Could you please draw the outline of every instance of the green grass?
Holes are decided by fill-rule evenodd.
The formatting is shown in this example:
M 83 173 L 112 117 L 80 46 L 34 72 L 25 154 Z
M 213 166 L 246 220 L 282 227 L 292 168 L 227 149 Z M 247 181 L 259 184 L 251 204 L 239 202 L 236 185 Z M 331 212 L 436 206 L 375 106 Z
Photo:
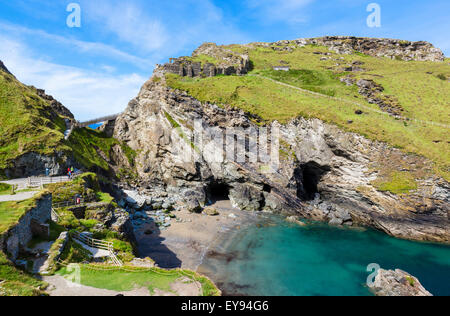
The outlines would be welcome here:
M 92 254 L 78 243 L 74 241 L 70 238 L 65 248 L 61 255 L 60 259 L 64 262 L 77 263 L 90 262 L 92 259 Z
M 71 181 L 62 183 L 50 184 L 46 186 L 46 189 L 53 194 L 53 203 L 55 203 L 73 200 L 75 195 L 79 195 L 87 199 L 93 199 L 97 198 L 97 194 L 100 194 L 100 185 L 98 180 L 98 176 L 94 173 L 84 173 Z
M 33 89 L 26 86 L 17 81 L 13 76 L 0 71 L 0 170 L 12 167 L 12 162 L 18 157 L 28 152 L 35 152 L 46 155 L 52 155 L 55 151 L 66 150 L 71 150 L 64 143 L 64 134 L 65 124 L 63 118 L 56 114 L 48 103 L 39 97 Z
M 216 65 L 220 62 L 217 58 L 210 56 L 202 54 L 192 57 L 188 57 L 188 61 L 189 60 L 193 62 L 199 62 L 203 65 L 210 63 Z
M 43 193 L 37 195 L 33 198 L 28 200 L 17 202 L 0 202 L 0 234 L 4 233 L 10 228 L 19 222 L 20 218 L 27 212 L 36 206 L 37 202 Z
M 10 195 L 12 192 L 12 186 L 8 184 L 2 183 L 0 183 L 0 195 Z
M 41 296 L 46 294 L 44 292 L 48 285 L 45 283 L 34 278 L 30 275 L 14 267 L 14 265 L 9 261 L 4 253 L 0 251 L 0 296 Z
M 103 192 L 98 192 L 96 193 L 97 199 L 100 202 L 108 203 L 112 203 L 114 200 L 114 199 L 110 194 Z
M 321 70 L 322 71 L 302 69 L 286 71 L 277 71 L 271 69 L 267 70 L 261 70 L 254 73 L 282 82 L 315 92 L 330 96 L 335 96 L 337 90 L 344 89 L 348 90 L 349 93 L 354 93 L 355 89 L 344 87 L 339 80 L 339 76 L 331 71 Z
M 396 194 L 406 194 L 413 190 L 417 190 L 418 185 L 414 177 L 411 173 L 407 172 L 402 172 L 396 171 L 391 173 L 389 181 L 385 182 L 384 181 L 380 182 L 376 182 L 374 183 L 376 187 L 379 191 L 387 191 Z
M 148 288 L 152 294 L 156 289 L 167 292 L 172 292 L 170 285 L 182 277 L 187 277 L 191 279 L 197 279 L 202 285 L 202 295 L 209 296 L 218 295 L 220 293 L 210 280 L 193 272 L 184 270 L 166 270 L 155 268 L 150 270 L 130 267 L 125 268 L 134 272 L 125 271 L 112 268 L 106 271 L 92 270 L 96 267 L 90 268 L 85 266 L 81 266 L 81 283 L 86 286 L 122 292 L 129 291 L 139 288 Z M 65 267 L 57 273 L 63 276 L 69 274 Z M 97 268 L 106 268 L 102 266 Z
M 87 128 L 83 128 L 79 129 L 75 129 L 72 133 L 69 139 L 69 144 L 73 151 L 75 159 L 91 171 L 97 171 L 100 169 L 108 172 L 110 169 L 108 162 L 111 158 L 111 153 L 114 146 L 120 146 L 131 166 L 134 166 L 134 160 L 137 154 L 128 146 L 111 137 L 107 137 L 104 132 Z
M 214 103 L 220 106 L 228 105 L 258 116 L 262 123 L 276 121 L 286 123 L 294 117 L 318 118 L 327 123 L 333 124 L 346 131 L 358 133 L 373 140 L 382 141 L 407 153 L 414 153 L 427 158 L 435 163 L 435 172 L 450 181 L 450 155 L 448 135 L 448 129 L 438 126 L 410 121 L 406 123 L 386 115 L 363 109 L 364 115 L 356 115 L 355 110 L 361 109 L 354 102 L 379 111 L 378 105 L 369 104 L 365 98 L 359 94 L 356 86 L 349 87 L 339 81 L 340 76 L 351 75 L 356 80 L 363 78 L 372 79 L 386 88 L 379 97 L 393 96 L 404 110 L 403 116 L 413 119 L 449 124 L 450 120 L 450 82 L 439 79 L 436 75 L 443 74 L 450 77 L 450 66 L 446 63 L 413 61 L 409 62 L 366 56 L 360 54 L 342 55 L 332 53 L 330 60 L 320 61 L 321 56 L 313 52 L 331 52 L 325 47 L 313 46 L 309 45 L 290 52 L 281 52 L 266 48 L 231 45 L 227 47 L 239 53 L 248 52 L 254 68 L 250 74 L 263 76 L 298 87 L 321 93 L 323 97 L 314 95 L 283 86 L 264 78 L 255 76 L 220 76 L 209 78 L 188 78 L 170 74 L 166 77 L 168 86 L 185 91 L 200 101 Z M 364 61 L 364 72 L 346 73 L 343 69 L 355 61 Z M 290 66 L 290 72 L 273 71 L 272 67 L 281 61 Z M 330 94 L 345 101 L 329 99 Z

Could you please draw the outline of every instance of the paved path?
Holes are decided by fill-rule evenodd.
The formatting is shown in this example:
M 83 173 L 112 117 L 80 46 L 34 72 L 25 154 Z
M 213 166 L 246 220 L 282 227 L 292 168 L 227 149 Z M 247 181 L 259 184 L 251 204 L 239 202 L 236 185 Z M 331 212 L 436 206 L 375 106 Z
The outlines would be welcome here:
M 20 201 L 22 201 L 30 199 L 36 194 L 40 191 L 30 191 L 28 192 L 21 192 L 17 193 L 14 195 L 0 195 L 0 202 Z
M 54 177 L 31 177 L 32 183 L 35 184 L 39 183 L 47 184 L 54 183 L 58 183 L 70 181 L 70 180 L 68 176 L 56 176 Z M 30 178 L 16 178 L 18 179 L 14 179 L 5 181 L 0 181 L 0 183 L 4 183 L 17 186 L 17 190 L 20 190 L 27 189 L 29 184 Z

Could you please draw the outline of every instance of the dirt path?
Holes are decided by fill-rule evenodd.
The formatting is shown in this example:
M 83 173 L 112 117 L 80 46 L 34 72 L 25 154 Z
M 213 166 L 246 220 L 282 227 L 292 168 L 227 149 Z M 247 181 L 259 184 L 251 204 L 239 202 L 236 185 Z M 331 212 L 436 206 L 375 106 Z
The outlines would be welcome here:
M 90 287 L 73 283 L 67 280 L 61 276 L 51 276 L 47 277 L 45 276 L 42 280 L 50 284 L 50 288 L 47 291 L 50 296 L 116 296 L 120 295 L 129 296 L 150 296 L 149 290 L 145 288 L 137 289 L 132 291 L 124 292 L 120 292 Z
M 131 291 L 127 291 L 121 292 L 103 289 L 100 289 L 82 285 L 76 284 L 67 280 L 61 276 L 44 276 L 42 280 L 50 284 L 49 289 L 46 289 L 50 296 L 91 296 L 95 297 L 102 296 L 135 296 L 140 297 L 147 296 L 199 296 L 201 293 L 201 284 L 193 281 L 187 278 L 182 278 L 171 284 L 171 292 L 168 292 L 156 289 L 152 295 L 148 289 L 149 288 L 138 288 Z

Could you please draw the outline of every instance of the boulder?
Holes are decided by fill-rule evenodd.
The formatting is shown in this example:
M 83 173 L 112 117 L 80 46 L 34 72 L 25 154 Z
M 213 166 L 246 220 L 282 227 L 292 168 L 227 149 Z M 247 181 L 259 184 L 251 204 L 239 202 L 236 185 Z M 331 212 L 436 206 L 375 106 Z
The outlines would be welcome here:
M 206 215 L 211 216 L 216 216 L 221 214 L 214 208 L 212 207 L 208 207 L 203 210 L 203 211 Z
M 434 296 L 425 289 L 416 277 L 412 276 L 406 272 L 398 269 L 394 270 L 386 270 L 380 269 L 371 288 L 375 295 L 380 296 Z

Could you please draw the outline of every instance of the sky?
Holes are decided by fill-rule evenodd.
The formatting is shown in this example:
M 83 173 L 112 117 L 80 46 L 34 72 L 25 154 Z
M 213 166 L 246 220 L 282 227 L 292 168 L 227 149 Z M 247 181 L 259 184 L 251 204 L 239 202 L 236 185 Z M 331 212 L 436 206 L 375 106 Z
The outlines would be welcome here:
M 450 0 L 425 1 L 421 0 L 378 0 L 257 0 L 154 0 L 67 0 L 0 0 L 0 59 L 15 76 L 23 83 L 45 89 L 74 113 L 77 119 L 81 121 L 123 111 L 130 100 L 136 96 L 141 86 L 151 75 L 155 65 L 167 62 L 169 58 L 188 55 L 203 42 L 214 42 L 220 44 L 259 42 L 272 42 L 284 39 L 292 39 L 330 35 L 344 35 L 406 39 L 413 41 L 426 40 L 443 50 L 446 56 L 450 56 Z M 381 9 L 381 27 L 369 27 L 367 23 L 368 12 L 367 5 L 377 3 Z M 80 27 L 69 27 L 66 20 L 73 11 L 67 12 L 68 4 L 77 4 L 80 9 Z

